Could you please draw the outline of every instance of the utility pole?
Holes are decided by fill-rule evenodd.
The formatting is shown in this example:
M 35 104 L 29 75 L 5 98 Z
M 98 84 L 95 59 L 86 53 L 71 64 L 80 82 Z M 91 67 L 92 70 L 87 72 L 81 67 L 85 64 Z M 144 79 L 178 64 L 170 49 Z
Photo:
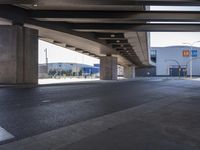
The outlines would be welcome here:
M 46 64 L 48 67 L 48 55 L 47 48 L 44 49 L 45 55 Z
M 48 52 L 46 47 L 44 50 L 45 54 L 45 58 L 46 68 L 46 72 L 48 75 Z
M 192 57 L 192 51 L 194 44 L 199 43 L 200 41 L 196 41 L 192 43 L 185 42 L 187 43 L 183 43 L 183 44 L 187 44 L 190 48 L 190 77 L 192 80 L 193 74 L 193 69 L 192 71 L 193 67 L 193 60 L 192 62 L 193 58 L 192 59 L 193 55 Z
M 192 46 L 191 44 L 190 51 L 190 77 L 192 80 L 193 69 L 192 71 L 193 67 L 192 54 Z

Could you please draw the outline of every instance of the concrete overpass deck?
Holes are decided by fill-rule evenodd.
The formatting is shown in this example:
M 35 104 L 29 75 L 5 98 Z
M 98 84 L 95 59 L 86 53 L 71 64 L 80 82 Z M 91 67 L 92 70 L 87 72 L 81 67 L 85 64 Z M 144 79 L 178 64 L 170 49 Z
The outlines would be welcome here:
M 3 18 L 2 23 L 5 24 L 5 19 L 9 20 L 8 24 L 14 24 L 21 25 L 38 30 L 40 39 L 53 43 L 60 46 L 70 48 L 76 51 L 81 52 L 94 57 L 99 57 L 107 55 L 112 55 L 118 58 L 118 63 L 122 65 L 130 65 L 134 64 L 139 66 L 144 65 L 149 65 L 148 58 L 148 46 L 147 35 L 145 32 L 127 31 L 126 32 L 114 29 L 115 25 L 110 26 L 115 30 L 111 31 L 103 30 L 96 31 L 99 29 L 90 30 L 89 28 L 83 31 L 75 27 L 73 27 L 79 24 L 82 25 L 97 26 L 102 23 L 105 25 L 108 23 L 126 23 L 132 18 L 127 18 L 130 14 L 121 15 L 121 8 L 119 3 L 117 7 L 110 5 L 108 10 L 105 1 L 101 4 L 97 3 L 92 4 L 88 1 L 57 1 L 57 3 L 50 1 L 33 1 L 27 2 L 21 1 L 15 3 L 4 5 L 0 5 L 0 18 Z M 145 10 L 145 7 L 141 6 L 135 6 L 131 9 L 138 11 L 139 10 Z M 123 8 L 129 8 L 128 5 Z M 110 14 L 110 11 L 113 11 L 113 14 Z
M 0 69 L 3 73 L 0 76 L 0 83 L 8 83 L 6 84 L 15 83 L 17 84 L 22 83 L 28 83 L 37 84 L 37 79 L 38 43 L 37 38 L 44 40 L 63 47 L 95 57 L 100 58 L 100 68 L 101 66 L 100 78 L 104 80 L 117 80 L 117 64 L 124 66 L 126 78 L 133 78 L 135 67 L 149 65 L 149 58 L 147 33 L 143 32 L 138 32 L 133 30 L 127 31 L 123 31 L 115 28 L 120 24 L 123 24 L 130 20 L 129 14 L 121 15 L 120 4 L 116 7 L 111 5 L 109 6 L 110 10 L 106 9 L 106 3 L 102 5 L 98 3 L 91 4 L 89 1 L 57 1 L 56 3 L 52 1 L 40 1 L 32 1 L 28 2 L 20 1 L 14 1 L 13 3 L 1 4 L 0 2 L 0 31 L 1 39 L 0 43 L 1 47 L 0 50 L 4 55 L 0 58 L 0 62 L 3 64 Z M 134 6 L 135 11 L 142 11 L 147 8 L 143 6 Z M 77 26 L 78 24 L 86 26 L 86 28 L 82 29 Z M 15 73 L 7 75 L 6 71 Z M 114 13 L 110 15 L 110 11 L 117 11 Z M 91 29 L 95 26 L 100 29 Z M 111 23 L 116 23 L 116 25 L 108 25 Z M 130 7 L 126 5 L 125 8 Z
M 148 32 L 172 31 L 173 32 L 195 32 L 200 31 L 199 19 L 200 11 L 161 11 L 151 11 L 149 6 L 200 6 L 200 2 L 196 0 L 123 0 L 64 0 L 47 0 L 30 0 L 26 1 L 20 0 L 11 0 L 0 2 L 0 25 L 0 33 L 1 37 L 0 43 L 1 47 L 0 52 L 4 54 L 0 59 L 0 63 L 5 64 L 0 69 L 5 73 L 9 67 L 9 72 L 15 70 L 13 74 L 8 76 L 4 73 L 0 74 L 0 83 L 28 83 L 37 84 L 37 41 L 38 37 L 43 40 L 84 53 L 91 56 L 100 58 L 100 78 L 104 80 L 117 80 L 117 64 L 124 66 L 124 73 L 126 78 L 134 78 L 134 73 L 135 67 L 149 66 L 150 62 L 148 48 L 150 40 Z M 10 26 L 4 26 L 7 22 Z M 3 41 L 9 41 L 8 44 Z
M 103 150 L 113 149 L 124 150 L 130 150 L 134 149 L 141 150 L 151 149 L 158 150 L 162 149 L 167 150 L 196 150 L 200 149 L 200 121 L 199 100 L 200 96 L 199 91 L 200 87 L 198 81 L 184 80 L 162 80 L 158 80 L 120 81 L 101 81 L 89 83 L 65 85 L 39 86 L 31 87 L 12 87 L 0 89 L 0 127 L 11 134 L 10 139 L 1 142 L 0 149 L 5 150 L 59 150 L 88 150 L 92 149 Z

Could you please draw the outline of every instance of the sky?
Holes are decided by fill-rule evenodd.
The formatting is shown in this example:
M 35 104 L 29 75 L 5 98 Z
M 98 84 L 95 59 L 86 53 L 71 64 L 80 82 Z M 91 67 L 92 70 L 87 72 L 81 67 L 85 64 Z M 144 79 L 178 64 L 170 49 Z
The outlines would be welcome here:
M 154 32 L 150 34 L 150 39 L 151 47 L 163 47 L 167 46 L 182 45 L 187 45 L 182 43 L 192 43 L 198 41 L 200 41 L 200 32 Z M 197 43 L 193 46 L 199 46 L 200 48 L 200 43 Z
M 98 59 L 69 50 L 65 48 L 60 47 L 40 40 L 39 43 L 39 63 L 45 63 L 45 54 L 44 49 L 48 48 L 47 49 L 48 51 L 48 55 L 49 63 L 56 62 L 61 62 L 78 63 L 91 65 L 99 63 L 99 59 Z M 192 43 L 196 41 L 200 41 L 200 32 L 154 32 L 150 33 L 150 46 L 153 47 L 161 47 L 179 45 L 185 45 L 186 42 Z M 151 6 L 150 10 L 170 10 L 179 11 L 183 10 L 192 11 L 200 11 L 200 7 L 176 7 L 170 6 L 166 7 L 156 6 Z M 200 43 L 197 43 L 193 46 L 199 46 L 200 48 Z
M 39 64 L 45 63 L 46 58 L 45 55 L 45 51 L 43 50 L 47 49 L 48 61 L 50 63 L 62 62 L 75 63 L 87 64 L 88 65 L 99 64 L 99 59 L 97 59 L 93 57 L 85 55 L 82 54 L 65 48 L 49 43 L 41 40 L 39 40 Z
M 152 6 L 151 5 L 150 10 L 158 10 L 173 11 L 200 11 L 200 7 L 198 6 Z
M 186 45 L 182 43 L 192 43 L 198 41 L 200 41 L 200 32 L 154 32 L 150 33 L 150 39 L 151 47 L 161 47 L 177 45 Z M 200 11 L 200 7 L 187 7 L 181 6 L 183 7 L 167 6 L 162 7 L 160 6 L 151 6 L 150 9 L 157 11 L 155 10 L 176 11 Z M 200 46 L 200 43 L 197 43 L 193 46 Z

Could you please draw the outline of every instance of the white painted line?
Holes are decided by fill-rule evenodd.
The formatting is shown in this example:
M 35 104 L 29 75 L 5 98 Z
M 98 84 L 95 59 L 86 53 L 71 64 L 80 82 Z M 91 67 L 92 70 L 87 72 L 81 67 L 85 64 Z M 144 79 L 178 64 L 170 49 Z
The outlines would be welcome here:
M 49 100 L 48 100 L 41 101 L 44 103 L 48 103 L 52 101 Z
M 156 81 L 154 82 L 158 81 L 156 82 L 160 81 L 163 81 L 163 79 L 151 79 L 147 81 Z
M 0 142 L 14 138 L 14 136 L 10 133 L 1 127 L 0 128 Z
M 167 105 L 172 104 L 178 101 L 179 101 L 183 100 L 174 96 L 172 97 L 167 97 L 160 100 L 155 101 L 143 104 L 136 107 L 131 108 L 110 114 L 89 120 L 82 122 L 77 123 L 66 127 L 61 128 L 47 132 L 31 137 L 26 138 L 21 140 L 10 143 L 4 145 L 0 145 L 0 150 L 58 150 L 61 148 L 65 147 L 67 145 L 74 143 L 92 135 L 99 133 L 124 123 L 130 121 L 134 119 L 140 119 L 143 115 L 159 110 L 163 107 Z M 190 93 L 185 92 L 183 95 L 185 97 L 191 97 Z

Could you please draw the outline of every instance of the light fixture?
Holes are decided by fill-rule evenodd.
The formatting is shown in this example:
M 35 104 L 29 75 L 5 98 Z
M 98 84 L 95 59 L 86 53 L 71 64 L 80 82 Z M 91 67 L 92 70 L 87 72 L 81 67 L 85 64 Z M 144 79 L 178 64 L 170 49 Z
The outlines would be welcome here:
M 113 38 L 115 37 L 115 34 L 113 34 L 109 35 Z
M 120 43 L 120 41 L 118 40 L 115 42 Z
M 34 3 L 33 6 L 36 7 L 39 5 L 36 3 Z

